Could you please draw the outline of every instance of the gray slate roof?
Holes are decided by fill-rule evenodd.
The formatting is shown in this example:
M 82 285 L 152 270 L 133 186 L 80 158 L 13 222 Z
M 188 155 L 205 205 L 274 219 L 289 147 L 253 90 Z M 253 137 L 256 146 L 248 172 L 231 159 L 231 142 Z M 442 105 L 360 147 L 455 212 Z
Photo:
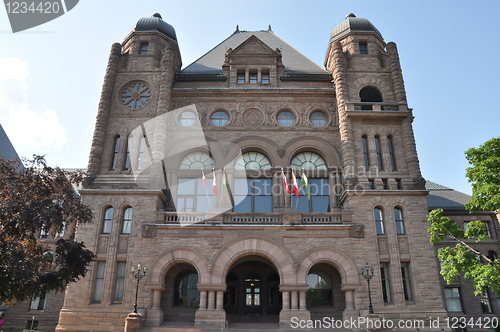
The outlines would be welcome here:
M 243 31 L 237 30 L 230 36 L 204 55 L 180 71 L 181 74 L 222 74 L 222 66 L 224 61 L 226 50 L 230 48 L 235 49 L 253 35 L 255 36 L 272 49 L 280 48 L 282 55 L 282 60 L 285 67 L 285 75 L 290 74 L 329 74 L 328 72 L 278 37 L 271 31 Z
M 0 158 L 6 159 L 7 160 L 11 160 L 16 158 L 19 159 L 19 157 L 16 151 L 11 143 L 2 126 L 0 124 Z
M 426 181 L 426 189 L 430 191 L 427 197 L 427 204 L 429 210 L 436 209 L 440 208 L 444 210 L 450 209 L 455 210 L 465 210 L 464 204 L 470 200 L 471 196 L 444 186 L 438 184 L 430 181 Z

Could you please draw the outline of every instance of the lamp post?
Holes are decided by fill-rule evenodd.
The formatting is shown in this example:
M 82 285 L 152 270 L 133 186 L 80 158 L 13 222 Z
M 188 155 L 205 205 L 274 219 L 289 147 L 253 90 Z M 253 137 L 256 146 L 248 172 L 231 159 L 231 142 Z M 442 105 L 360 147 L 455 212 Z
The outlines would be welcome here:
M 136 290 L 134 306 L 134 313 L 138 313 L 137 312 L 138 292 L 139 282 L 141 279 L 145 277 L 147 268 L 142 268 L 140 262 L 135 269 L 135 267 L 133 267 L 131 268 L 131 272 L 132 276 L 136 279 Z
M 366 261 L 366 265 L 361 268 L 361 275 L 366 279 L 368 284 L 369 300 L 369 314 L 373 314 L 374 313 L 373 308 L 371 295 L 370 282 L 374 275 L 374 268 L 369 266 L 369 265 Z

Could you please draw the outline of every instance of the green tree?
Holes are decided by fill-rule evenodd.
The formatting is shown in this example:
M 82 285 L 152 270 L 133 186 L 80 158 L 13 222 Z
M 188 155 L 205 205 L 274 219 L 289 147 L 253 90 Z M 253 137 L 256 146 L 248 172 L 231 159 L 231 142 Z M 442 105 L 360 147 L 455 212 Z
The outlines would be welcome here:
M 85 177 L 83 172 L 70 172 L 47 166 L 44 157 L 34 156 L 33 160 L 27 160 L 22 168 L 19 162 L 0 159 L 0 303 L 28 300 L 50 291 L 63 290 L 67 284 L 85 276 L 88 266 L 94 259 L 94 254 L 85 248 L 84 243 L 75 241 L 74 232 L 66 239 L 61 238 L 51 244 L 40 240 L 37 235 L 41 231 L 52 234 L 61 233 L 70 225 L 87 223 L 92 221 L 92 212 L 88 207 L 82 204 L 79 197 L 75 193 L 73 185 L 79 185 Z
M 433 245 L 446 240 L 454 240 L 457 242 L 454 247 L 445 247 L 438 249 L 438 257 L 442 262 L 440 273 L 448 284 L 454 281 L 463 273 L 464 277 L 470 279 L 474 282 L 475 294 L 478 295 L 486 292 L 487 288 L 500 293 L 500 259 L 494 260 L 475 249 L 471 244 L 488 238 L 486 227 L 482 221 L 470 221 L 465 231 L 449 218 L 443 215 L 443 209 L 437 209 L 430 212 L 428 219 L 431 225 L 428 231 L 431 235 L 430 241 Z
M 500 208 L 500 137 L 498 138 L 493 138 L 486 142 L 478 148 L 471 148 L 465 152 L 466 158 L 472 166 L 467 168 L 466 175 L 472 184 L 472 199 L 464 205 L 469 212 L 486 211 L 498 211 Z

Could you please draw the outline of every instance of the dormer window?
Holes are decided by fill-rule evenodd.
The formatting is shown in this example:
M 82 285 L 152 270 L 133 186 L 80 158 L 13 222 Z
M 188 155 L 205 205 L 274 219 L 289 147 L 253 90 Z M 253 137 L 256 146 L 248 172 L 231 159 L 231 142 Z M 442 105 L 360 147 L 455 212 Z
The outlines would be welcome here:
M 258 78 L 257 71 L 255 70 L 251 70 L 249 74 L 249 83 L 252 84 L 257 84 L 258 80 Z
M 269 84 L 270 82 L 269 70 L 262 70 L 261 77 L 261 83 L 264 84 Z
M 149 43 L 148 42 L 144 42 L 140 44 L 140 47 L 139 54 L 148 54 Z
M 368 52 L 367 43 L 365 42 L 360 42 L 359 45 L 360 54 L 368 54 Z
M 245 71 L 243 70 L 238 70 L 237 75 L 237 83 L 240 84 L 244 84 L 245 82 Z

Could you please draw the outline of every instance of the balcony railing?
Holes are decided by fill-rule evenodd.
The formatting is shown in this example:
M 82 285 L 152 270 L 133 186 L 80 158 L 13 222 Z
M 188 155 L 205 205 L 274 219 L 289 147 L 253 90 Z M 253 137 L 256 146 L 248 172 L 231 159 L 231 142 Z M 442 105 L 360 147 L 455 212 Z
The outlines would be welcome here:
M 183 212 L 171 212 L 159 211 L 158 223 L 187 225 L 190 224 L 204 225 L 202 224 L 245 225 L 281 225 L 286 224 L 301 225 L 309 225 L 313 224 L 318 225 L 325 224 L 343 224 L 343 219 L 350 221 L 350 215 L 346 219 L 347 214 L 339 212 L 325 213 L 302 213 L 296 212 L 286 213 L 243 213 L 227 212 L 219 214 L 209 213 Z

